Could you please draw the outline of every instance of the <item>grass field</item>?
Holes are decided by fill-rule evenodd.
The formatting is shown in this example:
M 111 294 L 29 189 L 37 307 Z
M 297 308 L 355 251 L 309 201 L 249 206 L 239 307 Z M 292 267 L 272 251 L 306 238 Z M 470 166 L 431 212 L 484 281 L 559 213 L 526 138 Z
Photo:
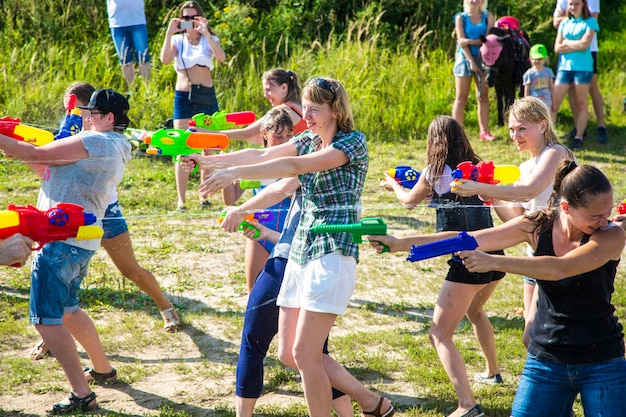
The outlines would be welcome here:
M 183 331 L 172 335 L 163 333 L 157 307 L 131 283 L 122 278 L 101 249 L 94 258 L 85 284 L 81 302 L 96 322 L 105 347 L 123 382 L 114 388 L 95 388 L 105 416 L 234 416 L 234 371 L 246 298 L 242 236 L 223 234 L 216 221 L 222 207 L 216 196 L 207 210 L 194 205 L 196 177 L 191 179 L 188 213 L 177 214 L 172 163 L 138 156 L 129 163 L 119 193 L 131 231 L 136 253 L 141 264 L 152 271 L 174 302 L 183 320 Z M 440 416 L 457 404 L 454 391 L 428 340 L 428 329 L 435 301 L 447 267 L 443 258 L 411 263 L 400 254 L 377 255 L 366 244 L 362 246 L 356 290 L 346 316 L 340 318 L 331 333 L 331 353 L 370 388 L 382 391 L 394 401 L 401 416 Z M 28 352 L 38 337 L 28 322 L 29 267 L 0 269 L 0 416 L 34 416 L 65 395 L 68 386 L 56 360 L 29 361 Z M 474 385 L 475 396 L 491 417 L 508 416 L 525 356 L 521 338 L 523 322 L 515 310 L 522 305 L 521 277 L 509 275 L 502 281 L 486 307 L 496 333 L 498 357 L 506 384 L 498 387 Z M 371 163 L 363 198 L 363 216 L 380 216 L 388 223 L 390 233 L 397 235 L 431 232 L 434 227 L 434 210 L 423 205 L 409 212 L 398 204 L 392 194 L 381 189 L 378 185 L 384 171 L 397 165 L 411 165 L 420 171 L 424 164 L 425 139 L 419 138 L 396 144 L 370 142 Z M 266 416 L 305 416 L 306 411 L 297 374 L 277 363 L 274 344 L 266 363 L 266 389 L 257 413 Z M 588 149 L 578 154 L 579 161 L 595 164 L 607 172 L 615 187 L 616 203 L 626 196 L 624 180 L 624 127 L 612 127 L 612 139 L 608 145 L 597 145 L 590 137 Z M 23 204 L 35 203 L 39 180 L 16 160 L 0 159 L 0 201 Z M 463 355 L 470 376 L 483 370 L 484 363 L 469 322 L 463 321 L 454 337 Z M 500 140 L 490 143 L 473 142 L 480 156 L 500 163 L 519 163 L 524 159 L 499 130 Z M 620 266 L 614 299 L 621 320 L 626 310 L 625 272 Z M 508 252 L 523 255 L 519 247 Z

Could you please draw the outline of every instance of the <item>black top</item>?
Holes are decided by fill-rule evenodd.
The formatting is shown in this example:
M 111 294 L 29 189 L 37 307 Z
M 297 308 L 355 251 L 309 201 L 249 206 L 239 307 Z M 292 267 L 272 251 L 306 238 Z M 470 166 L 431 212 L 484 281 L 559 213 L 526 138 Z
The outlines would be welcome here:
M 615 309 L 611 301 L 618 262 L 612 260 L 595 270 L 557 281 L 544 281 L 538 278 L 539 294 L 536 317 L 530 332 L 531 341 L 528 350 L 532 354 L 549 361 L 567 364 L 581 364 L 599 362 L 624 356 L 623 328 L 615 314 Z M 555 256 L 552 238 L 552 227 L 539 235 L 535 256 Z M 589 242 L 589 235 L 585 235 L 581 241 L 581 245 Z

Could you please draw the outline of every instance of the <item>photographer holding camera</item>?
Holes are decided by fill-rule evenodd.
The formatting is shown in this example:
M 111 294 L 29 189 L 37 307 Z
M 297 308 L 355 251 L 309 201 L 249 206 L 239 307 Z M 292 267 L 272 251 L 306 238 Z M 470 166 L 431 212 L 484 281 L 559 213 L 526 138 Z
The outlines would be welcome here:
M 201 7 L 196 1 L 186 1 L 181 5 L 179 17 L 173 19 L 169 22 L 160 56 L 161 62 L 166 65 L 174 61 L 174 67 L 177 73 L 174 102 L 174 128 L 186 130 L 192 116 L 199 113 L 212 114 L 219 110 L 211 73 L 214 67 L 214 58 L 219 62 L 225 62 L 226 55 L 221 46 L 218 38 L 210 27 Z M 175 166 L 178 201 L 178 210 L 182 212 L 186 210 L 186 192 L 189 173 L 183 170 L 179 163 Z M 204 180 L 204 172 L 201 172 L 202 180 Z

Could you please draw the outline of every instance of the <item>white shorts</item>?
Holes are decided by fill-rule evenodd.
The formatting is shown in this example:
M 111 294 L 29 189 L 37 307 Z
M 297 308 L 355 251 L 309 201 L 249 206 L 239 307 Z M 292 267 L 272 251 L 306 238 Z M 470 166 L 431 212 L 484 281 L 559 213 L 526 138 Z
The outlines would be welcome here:
M 347 307 L 354 290 L 356 279 L 356 261 L 354 257 L 342 255 L 340 250 L 334 252 L 313 260 L 309 260 L 303 266 L 289 260 L 285 268 L 284 277 L 277 300 L 277 306 L 291 308 L 300 308 L 308 311 L 343 315 Z

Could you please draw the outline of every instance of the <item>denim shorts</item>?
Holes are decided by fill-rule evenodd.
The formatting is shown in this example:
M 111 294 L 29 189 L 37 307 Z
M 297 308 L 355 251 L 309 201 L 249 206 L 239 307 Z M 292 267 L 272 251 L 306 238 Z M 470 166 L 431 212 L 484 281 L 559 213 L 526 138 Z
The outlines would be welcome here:
M 190 102 L 188 97 L 189 93 L 188 91 L 184 91 L 176 90 L 174 98 L 174 114 L 173 116 L 174 120 L 185 119 L 189 119 L 193 116 L 200 113 L 204 113 L 208 115 L 211 115 L 220 110 L 218 105 L 214 87 L 210 87 L 213 93 L 215 106 L 208 106 Z
M 135 62 L 141 64 L 150 62 L 150 56 L 148 46 L 148 34 L 146 24 L 142 24 L 133 26 L 110 28 L 110 30 L 119 60 L 121 65 L 126 65 Z
M 78 291 L 83 278 L 87 275 L 89 262 L 94 252 L 66 244 L 62 242 L 50 242 L 33 256 L 32 266 L 29 311 L 31 324 L 50 325 L 60 325 L 64 314 L 71 313 L 78 310 Z
M 354 257 L 342 255 L 340 249 L 331 253 L 309 261 L 302 265 L 289 260 L 285 269 L 284 277 L 276 303 L 280 307 L 299 308 L 312 312 L 319 312 L 340 315 L 344 314 L 354 290 L 356 279 L 356 261 Z
M 585 416 L 591 416 L 616 417 L 624 415 L 624 398 L 626 398 L 626 359 L 622 357 L 596 363 L 569 365 L 551 362 L 538 358 L 534 355 L 528 354 L 514 400 L 511 416 L 516 417 L 533 417 L 540 416 L 563 417 L 570 417 L 573 403 L 576 397 L 580 392 Z
M 590 84 L 593 76 L 593 72 L 587 71 L 565 71 L 559 70 L 557 73 L 555 83 L 564 84 L 568 84 L 585 85 Z
M 122 209 L 117 200 L 116 202 L 109 205 L 106 210 L 104 216 L 102 220 L 103 228 L 104 232 L 103 239 L 110 239 L 118 236 L 128 231 L 128 227 L 126 222 L 123 216 Z
M 458 51 L 455 56 L 455 62 L 453 68 L 453 74 L 457 77 L 468 77 L 472 76 L 470 62 L 462 51 Z M 474 60 L 480 68 L 482 65 L 482 60 L 480 55 L 474 55 Z

